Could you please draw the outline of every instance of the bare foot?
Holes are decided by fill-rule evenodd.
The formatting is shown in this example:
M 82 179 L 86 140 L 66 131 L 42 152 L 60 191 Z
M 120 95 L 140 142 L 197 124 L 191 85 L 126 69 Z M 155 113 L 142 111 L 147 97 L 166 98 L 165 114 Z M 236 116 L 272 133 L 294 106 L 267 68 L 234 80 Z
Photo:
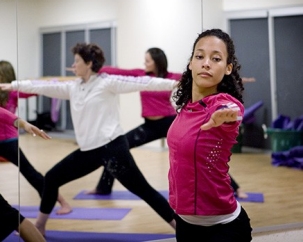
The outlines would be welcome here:
M 71 212 L 72 210 L 71 206 L 69 204 L 63 197 L 60 193 L 58 196 L 57 202 L 58 201 L 61 206 L 61 208 L 56 211 L 56 214 L 59 215 L 67 214 Z
M 57 215 L 61 215 L 68 214 L 72 212 L 72 209 L 70 205 L 66 203 L 67 204 L 61 204 L 61 208 L 59 208 L 56 212 Z
M 236 196 L 239 198 L 245 199 L 249 196 L 247 194 L 239 189 L 238 189 L 236 193 Z

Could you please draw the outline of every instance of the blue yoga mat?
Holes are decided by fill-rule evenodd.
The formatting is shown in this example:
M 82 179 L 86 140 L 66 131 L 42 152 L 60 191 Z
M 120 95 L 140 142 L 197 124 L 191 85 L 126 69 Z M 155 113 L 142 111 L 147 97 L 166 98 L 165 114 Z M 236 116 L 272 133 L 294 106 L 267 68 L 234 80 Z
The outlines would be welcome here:
M 81 242 L 85 241 L 94 242 L 98 242 L 102 241 L 107 242 L 138 242 L 164 239 L 175 238 L 175 235 L 171 234 L 145 234 L 139 233 L 141 234 L 133 233 L 102 233 L 84 232 L 62 231 L 46 231 L 46 238 L 47 242 Z M 19 242 L 19 236 L 13 233 L 2 242 Z
M 93 220 L 120 220 L 124 218 L 130 211 L 132 209 L 126 208 L 100 208 L 102 207 L 96 208 L 84 208 L 74 207 L 71 213 L 62 215 L 58 215 L 54 212 L 56 212 L 56 207 L 50 215 L 50 218 L 57 219 L 72 219 Z M 30 218 L 36 218 L 39 210 L 39 206 L 21 206 L 20 209 L 21 214 L 25 217 Z M 13 206 L 17 209 L 19 209 L 19 207 L 15 206 Z
M 109 195 L 103 195 L 89 194 L 85 194 L 85 189 L 78 194 L 73 198 L 76 200 L 136 200 L 140 199 L 139 197 L 128 191 L 114 191 Z M 248 198 L 243 199 L 239 198 L 236 199 L 240 202 L 258 202 L 263 203 L 264 201 L 264 197 L 262 193 L 247 193 L 248 197 Z M 159 191 L 164 197 L 168 199 L 168 191 Z

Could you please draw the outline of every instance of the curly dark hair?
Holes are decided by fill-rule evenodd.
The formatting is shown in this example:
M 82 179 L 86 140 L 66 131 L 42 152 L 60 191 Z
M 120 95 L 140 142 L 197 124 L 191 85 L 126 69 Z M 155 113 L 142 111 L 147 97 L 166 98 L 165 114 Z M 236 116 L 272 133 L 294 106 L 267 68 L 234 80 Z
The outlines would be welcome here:
M 155 47 L 154 47 L 147 49 L 146 53 L 149 53 L 155 64 L 157 68 L 158 73 L 157 77 L 162 77 L 162 78 L 166 77 L 168 73 L 167 69 L 168 67 L 168 63 L 167 58 L 163 50 L 159 48 Z M 152 73 L 145 73 L 148 75 Z
M 224 75 L 222 81 L 218 85 L 216 90 L 220 93 L 227 93 L 239 100 L 242 104 L 243 102 L 242 93 L 244 89 L 242 79 L 239 74 L 239 71 L 241 67 L 235 54 L 235 49 L 233 41 L 229 35 L 220 29 L 211 29 L 205 31 L 198 35 L 198 36 L 194 43 L 190 59 L 185 71 L 183 73 L 180 81 L 178 84 L 177 91 L 173 94 L 173 99 L 176 103 L 176 110 L 180 111 L 185 104 L 192 99 L 192 81 L 193 83 L 192 73 L 189 68 L 190 62 L 193 58 L 194 52 L 196 45 L 200 39 L 209 36 L 214 36 L 220 39 L 225 43 L 227 50 L 228 55 L 227 60 L 227 64 L 232 64 L 233 66 L 232 71 L 230 75 Z
M 85 63 L 90 63 L 88 62 L 92 61 L 92 71 L 97 73 L 103 65 L 105 61 L 105 59 L 104 54 L 102 50 L 98 45 L 92 43 L 90 44 L 82 43 L 78 43 L 72 48 L 72 52 L 74 55 L 76 54 L 80 55 L 82 59 L 83 59 Z

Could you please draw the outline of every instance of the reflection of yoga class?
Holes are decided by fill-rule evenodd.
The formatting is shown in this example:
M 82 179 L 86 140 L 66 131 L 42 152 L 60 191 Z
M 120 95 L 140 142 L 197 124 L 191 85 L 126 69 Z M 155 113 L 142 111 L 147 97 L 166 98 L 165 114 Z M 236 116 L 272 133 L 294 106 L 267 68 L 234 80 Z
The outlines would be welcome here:
M 0 1 L 0 20 L 4 21 L 0 65 L 0 209 L 0 241 L 9 242 L 72 242 L 79 241 L 186 242 L 190 241 L 221 242 L 282 242 L 286 241 L 299 242 L 302 237 L 303 216 L 300 211 L 303 176 L 303 123 L 301 83 L 303 72 L 299 66 L 303 55 L 301 30 L 303 26 L 303 5 L 296 0 L 286 1 L 282 4 L 272 0 L 266 3 L 251 1 L 230 0 L 208 1 L 203 0 L 185 1 L 111 1 L 62 1 L 16 0 L 14 4 L 8 1 Z M 35 22 L 26 11 L 36 12 Z

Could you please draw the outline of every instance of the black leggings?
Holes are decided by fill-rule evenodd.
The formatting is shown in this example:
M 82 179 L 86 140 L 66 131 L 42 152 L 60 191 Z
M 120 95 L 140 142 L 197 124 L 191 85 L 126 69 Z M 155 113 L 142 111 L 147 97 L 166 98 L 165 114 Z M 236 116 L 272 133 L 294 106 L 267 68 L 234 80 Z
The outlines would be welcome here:
M 30 163 L 22 151 L 19 147 L 18 139 L 14 139 L 6 142 L 0 142 L 0 156 L 4 157 L 15 165 L 18 166 L 21 173 L 26 179 L 37 191 L 40 197 L 42 197 L 44 179 L 43 175 L 36 170 Z M 19 164 L 18 162 L 19 159 Z
M 148 183 L 136 165 L 134 160 L 130 152 L 126 137 L 123 135 L 103 146 L 89 151 L 82 151 L 79 149 L 70 154 L 58 163 L 45 174 L 45 185 L 40 208 L 41 213 L 50 214 L 55 205 L 58 194 L 59 187 L 71 181 L 82 177 L 92 172 L 101 166 L 105 166 L 108 171 L 124 186 L 131 192 L 143 199 L 147 203 L 167 222 L 171 222 L 173 219 L 174 212 L 169 205 L 166 199 Z
M 0 232 L 0 241 L 2 241 L 9 235 L 14 231 L 18 229 L 19 225 L 24 219 L 24 217 L 20 214 L 18 210 L 14 208 L 5 200 L 1 194 L 0 195 L 0 225 L 1 223 Z
M 190 242 L 249 242 L 253 239 L 251 235 L 252 229 L 250 224 L 250 220 L 245 210 L 241 207 L 241 211 L 238 217 L 233 221 L 226 224 L 221 224 L 210 226 L 203 226 L 191 224 L 186 222 L 181 218 L 177 215 L 175 216 L 176 224 L 176 242 L 188 242 L 190 237 Z
M 127 141 L 128 139 L 130 149 L 136 147 L 146 144 L 150 142 L 161 138 L 165 138 L 167 135 L 168 130 L 174 120 L 176 116 L 174 115 L 175 116 L 170 116 L 162 118 L 157 120 L 153 120 L 145 119 L 145 122 L 141 125 L 134 129 L 126 133 Z
M 167 132 L 169 128 L 176 116 L 173 116 L 168 116 L 157 120 L 153 120 L 145 119 L 144 123 L 136 128 L 126 133 L 126 137 L 129 143 L 129 149 L 140 146 L 161 138 L 165 138 L 167 136 Z M 96 188 L 97 192 L 101 194 L 106 194 L 110 193 L 114 182 L 113 176 L 105 169 L 104 169 Z

